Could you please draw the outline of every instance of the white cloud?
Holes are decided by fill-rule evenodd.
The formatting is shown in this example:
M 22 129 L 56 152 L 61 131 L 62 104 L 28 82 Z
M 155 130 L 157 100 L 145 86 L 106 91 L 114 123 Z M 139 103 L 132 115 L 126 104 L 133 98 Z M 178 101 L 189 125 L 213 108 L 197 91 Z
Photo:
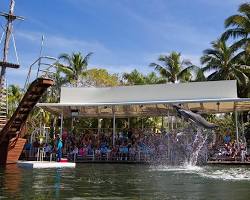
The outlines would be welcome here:
M 92 52 L 96 52 L 95 51 L 107 54 L 109 54 L 112 52 L 104 46 L 104 45 L 97 41 L 88 41 L 62 36 L 56 35 L 52 35 L 46 34 L 45 37 L 44 44 L 45 42 L 44 49 L 49 48 L 51 53 L 56 54 L 64 52 L 69 52 L 77 50 L 82 51 L 86 51 L 82 53 Z M 18 31 L 20 32 L 16 33 L 17 37 L 21 37 L 22 39 L 27 40 L 37 45 L 41 44 L 41 39 L 43 34 L 39 32 L 22 31 Z

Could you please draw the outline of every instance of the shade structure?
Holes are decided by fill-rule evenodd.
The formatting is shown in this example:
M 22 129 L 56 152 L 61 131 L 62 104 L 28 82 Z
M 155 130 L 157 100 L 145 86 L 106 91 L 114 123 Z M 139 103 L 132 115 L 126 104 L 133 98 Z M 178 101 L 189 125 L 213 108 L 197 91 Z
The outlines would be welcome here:
M 168 84 L 129 86 L 125 86 L 101 88 L 69 88 L 61 87 L 61 94 L 60 103 L 39 103 L 37 106 L 55 114 L 59 114 L 63 113 L 65 117 L 71 117 L 73 112 L 82 117 L 112 117 L 114 112 L 117 118 L 121 117 L 142 116 L 161 116 L 166 115 L 168 111 L 172 111 L 172 104 L 181 104 L 184 108 L 201 113 L 219 113 L 232 112 L 236 110 L 241 111 L 246 111 L 250 110 L 250 99 L 247 98 L 243 99 L 237 97 L 237 90 L 236 81 L 211 81 L 209 82 L 194 82 L 190 83 Z

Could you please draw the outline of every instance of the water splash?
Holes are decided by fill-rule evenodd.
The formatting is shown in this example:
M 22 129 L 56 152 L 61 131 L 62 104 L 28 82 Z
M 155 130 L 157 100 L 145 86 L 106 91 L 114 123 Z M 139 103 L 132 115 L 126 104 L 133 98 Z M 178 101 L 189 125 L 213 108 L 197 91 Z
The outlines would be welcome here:
M 190 155 L 187 161 L 186 162 L 187 165 L 191 166 L 195 166 L 197 163 L 198 158 L 199 154 L 207 139 L 207 135 L 206 133 L 204 137 L 202 134 L 202 130 L 201 129 L 197 129 L 197 135 L 196 133 L 194 141 L 192 145 L 192 152 L 191 150 Z
M 179 131 L 180 132 L 175 132 L 168 134 L 167 135 L 166 139 L 167 139 L 166 143 L 167 149 L 166 156 L 161 158 L 157 160 L 154 160 L 153 163 L 169 166 L 182 166 L 187 167 L 196 166 L 198 162 L 199 163 L 205 163 L 206 162 L 207 150 L 206 143 L 208 136 L 208 132 L 205 130 L 200 128 L 189 126 L 184 129 Z

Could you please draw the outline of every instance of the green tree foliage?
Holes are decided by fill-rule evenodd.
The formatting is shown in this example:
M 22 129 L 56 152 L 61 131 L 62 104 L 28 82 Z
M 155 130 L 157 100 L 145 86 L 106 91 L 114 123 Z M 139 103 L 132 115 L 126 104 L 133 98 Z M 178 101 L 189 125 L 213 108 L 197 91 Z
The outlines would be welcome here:
M 160 55 L 158 59 L 159 63 L 151 63 L 150 66 L 155 68 L 155 72 L 156 71 L 164 78 L 169 82 L 175 83 L 180 82 L 186 82 L 191 81 L 192 77 L 192 71 L 196 69 L 197 69 L 189 60 L 181 59 L 181 53 L 179 53 L 174 51 L 167 55 Z
M 10 85 L 8 88 L 8 117 L 12 116 L 12 115 L 15 111 L 23 96 L 23 92 L 20 88 L 19 86 L 15 85 Z
M 235 47 L 239 49 L 240 48 L 244 49 L 244 50 L 240 55 L 248 54 L 249 57 L 250 51 L 250 40 L 249 36 L 250 32 L 250 3 L 243 3 L 245 4 L 240 5 L 238 10 L 239 14 L 236 14 L 229 17 L 225 20 L 225 27 L 228 29 L 223 33 L 222 38 L 225 39 L 231 38 L 235 39 L 239 39 L 234 44 Z
M 207 80 L 237 80 L 239 86 L 246 87 L 248 83 L 249 80 L 247 76 L 244 72 L 244 68 L 242 64 L 241 63 L 241 58 L 239 58 L 236 54 L 236 50 L 233 45 L 228 47 L 225 41 L 226 40 L 220 39 L 212 43 L 212 48 L 211 48 L 204 50 L 203 55 L 201 58 L 201 63 L 205 66 L 201 69 L 205 72 L 212 72 L 207 78 Z
M 166 80 L 162 78 L 157 76 L 156 73 L 152 72 L 146 75 L 144 75 L 135 69 L 132 72 L 128 73 L 123 73 L 122 77 L 123 79 L 123 83 L 126 85 L 137 85 L 152 84 L 156 84 L 165 83 L 166 81 Z
M 106 69 L 95 68 L 87 70 L 86 75 L 86 80 L 85 80 L 87 85 L 90 86 L 103 87 L 108 86 L 110 87 L 119 85 L 119 79 L 118 74 L 113 74 L 109 73 Z
M 80 86 L 82 79 L 82 78 L 86 76 L 86 73 L 89 59 L 92 54 L 93 53 L 89 53 L 85 56 L 84 56 L 80 53 L 72 53 L 72 55 L 66 54 L 64 53 L 59 56 L 59 62 L 58 62 L 55 64 L 62 73 L 65 74 L 65 80 L 73 86 L 76 86 L 74 87 Z

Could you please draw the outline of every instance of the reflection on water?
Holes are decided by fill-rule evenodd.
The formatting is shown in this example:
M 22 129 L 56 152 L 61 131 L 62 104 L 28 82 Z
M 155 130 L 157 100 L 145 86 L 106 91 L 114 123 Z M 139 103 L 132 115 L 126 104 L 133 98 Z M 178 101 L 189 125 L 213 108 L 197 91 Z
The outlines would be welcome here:
M 4 187 L 11 193 L 18 193 L 20 189 L 21 180 L 22 178 L 21 169 L 16 166 L 17 165 L 12 164 L 5 168 L 4 174 L 5 172 L 4 183 Z
M 10 199 L 193 199 L 249 199 L 250 193 L 250 169 L 242 167 L 195 167 L 189 166 L 177 167 L 157 166 L 106 164 L 79 164 L 76 169 L 22 169 L 15 166 L 16 165 L 9 166 L 5 169 L 0 169 L 0 199 L 4 197 Z

